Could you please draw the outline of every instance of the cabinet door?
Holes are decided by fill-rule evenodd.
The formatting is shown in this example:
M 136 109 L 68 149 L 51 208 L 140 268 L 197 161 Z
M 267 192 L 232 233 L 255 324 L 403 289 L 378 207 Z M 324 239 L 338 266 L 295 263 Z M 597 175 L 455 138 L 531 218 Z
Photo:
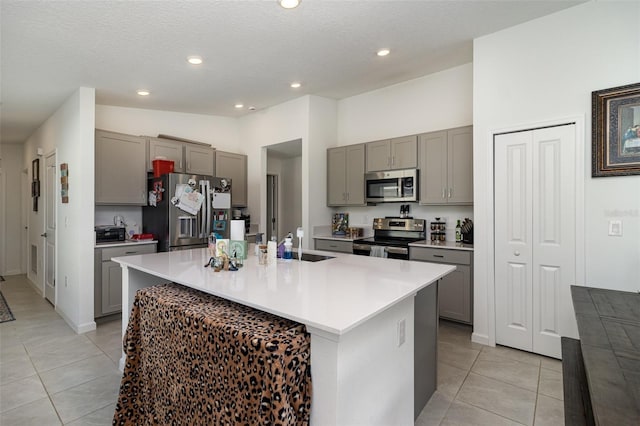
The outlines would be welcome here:
M 385 170 L 389 170 L 391 166 L 391 161 L 390 140 L 383 140 L 379 141 L 366 143 L 366 165 L 367 163 L 366 172 Z
M 183 160 L 183 148 L 184 144 L 182 142 L 174 141 L 169 139 L 149 138 L 149 145 L 148 171 L 153 171 L 153 166 L 152 161 L 157 157 L 165 157 L 166 160 L 174 161 L 174 172 L 179 173 L 184 173 L 185 169 L 185 163 Z
M 317 250 L 340 252 L 352 254 L 353 252 L 353 243 L 350 241 L 342 241 L 322 239 L 314 239 L 315 243 L 314 247 L 316 251 Z
M 447 192 L 448 202 L 458 204 L 473 204 L 473 133 L 472 126 L 467 126 L 462 128 L 450 130 L 447 133 L 448 141 L 447 145 L 448 167 L 448 174 L 447 179 L 448 185 Z
M 96 130 L 95 139 L 95 203 L 105 205 L 142 205 L 146 204 L 145 143 L 145 139 L 140 137 L 104 131 Z
M 346 194 L 346 205 L 365 205 L 365 191 L 364 187 L 365 161 L 365 148 L 364 144 L 346 146 L 346 164 L 345 168 L 346 184 L 345 190 Z
M 215 168 L 216 176 L 230 178 L 232 187 L 232 207 L 247 207 L 247 155 L 231 153 L 220 151 L 216 151 L 215 156 Z
M 192 144 L 185 144 L 186 173 L 190 173 L 203 175 L 214 176 L 214 160 L 215 150 L 209 147 Z
M 345 173 L 347 161 L 347 151 L 345 147 L 327 149 L 327 206 L 342 206 L 346 204 L 346 177 Z
M 122 269 L 118 263 L 112 261 L 102 262 L 102 314 L 105 315 L 112 313 L 121 311 L 122 307 Z
M 463 265 L 456 265 L 457 269 L 444 277 L 439 281 L 438 288 L 439 311 L 440 317 L 467 323 L 471 323 L 471 288 L 470 267 Z
M 407 136 L 408 137 L 395 138 L 391 140 L 391 168 L 395 169 L 417 168 L 417 135 Z
M 447 131 L 440 131 L 423 134 L 419 136 L 419 141 L 420 195 L 420 204 L 447 204 L 446 192 L 447 178 Z

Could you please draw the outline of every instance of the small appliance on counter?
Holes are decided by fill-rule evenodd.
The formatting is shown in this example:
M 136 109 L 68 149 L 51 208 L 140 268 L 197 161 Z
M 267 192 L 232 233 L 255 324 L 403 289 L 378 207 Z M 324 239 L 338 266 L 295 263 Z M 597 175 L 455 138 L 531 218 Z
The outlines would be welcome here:
M 473 244 L 473 221 L 466 217 L 461 226 L 462 242 L 462 243 L 469 244 Z
M 124 241 L 126 234 L 126 228 L 122 226 L 104 225 L 96 226 L 95 225 L 96 243 Z

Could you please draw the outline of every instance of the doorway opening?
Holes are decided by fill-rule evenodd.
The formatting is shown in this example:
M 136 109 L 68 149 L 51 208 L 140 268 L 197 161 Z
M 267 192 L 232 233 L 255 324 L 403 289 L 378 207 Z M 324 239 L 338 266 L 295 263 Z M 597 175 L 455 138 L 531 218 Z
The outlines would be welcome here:
M 278 176 L 273 174 L 267 174 L 267 229 L 266 236 L 268 242 L 274 235 L 277 241 L 279 234 L 278 225 Z

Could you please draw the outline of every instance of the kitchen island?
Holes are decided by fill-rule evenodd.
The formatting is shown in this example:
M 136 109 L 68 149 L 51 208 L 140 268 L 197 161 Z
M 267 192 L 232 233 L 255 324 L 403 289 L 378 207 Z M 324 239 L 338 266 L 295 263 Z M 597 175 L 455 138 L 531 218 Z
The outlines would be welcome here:
M 311 335 L 311 365 L 313 389 L 311 419 L 311 425 L 393 424 L 398 425 L 412 425 L 414 421 L 414 344 L 425 346 L 422 335 L 414 336 L 414 311 L 417 318 L 425 311 L 437 316 L 437 292 L 432 284 L 454 270 L 456 266 L 332 253 L 333 258 L 317 262 L 277 260 L 270 265 L 259 265 L 256 257 L 251 256 L 237 272 L 216 272 L 204 266 L 209 258 L 206 248 L 117 258 L 113 258 L 123 268 L 123 302 L 128 304 L 123 317 L 123 336 L 136 291 L 152 285 L 173 282 L 247 306 L 304 324 Z M 437 322 L 431 321 L 427 344 L 435 354 Z M 432 357 L 425 362 L 435 381 L 436 359 Z M 417 304 L 415 296 L 428 288 L 430 293 Z

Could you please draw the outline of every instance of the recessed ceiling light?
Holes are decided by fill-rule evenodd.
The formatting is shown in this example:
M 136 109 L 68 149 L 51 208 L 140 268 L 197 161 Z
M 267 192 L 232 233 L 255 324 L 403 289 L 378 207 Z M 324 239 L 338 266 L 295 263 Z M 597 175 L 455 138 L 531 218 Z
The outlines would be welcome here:
M 279 0 L 280 6 L 286 9 L 292 9 L 296 7 L 300 4 L 301 0 Z
M 248 109 L 252 111 L 256 110 L 256 107 L 254 106 L 249 106 Z
M 150 92 L 148 90 L 144 90 L 140 89 L 142 90 L 137 90 L 137 94 L 140 96 L 146 96 L 150 95 Z
M 195 65 L 199 65 L 203 63 L 202 57 L 198 56 L 189 56 L 187 59 L 187 61 L 191 64 Z
M 235 108 L 237 109 L 241 109 L 245 106 L 241 103 L 237 103 L 236 105 L 235 103 Z
M 290 87 L 293 88 L 299 88 L 301 87 L 301 83 L 299 82 L 295 82 L 291 83 Z
M 377 55 L 381 57 L 387 56 L 390 52 L 390 50 L 385 48 L 383 49 L 378 50 Z

